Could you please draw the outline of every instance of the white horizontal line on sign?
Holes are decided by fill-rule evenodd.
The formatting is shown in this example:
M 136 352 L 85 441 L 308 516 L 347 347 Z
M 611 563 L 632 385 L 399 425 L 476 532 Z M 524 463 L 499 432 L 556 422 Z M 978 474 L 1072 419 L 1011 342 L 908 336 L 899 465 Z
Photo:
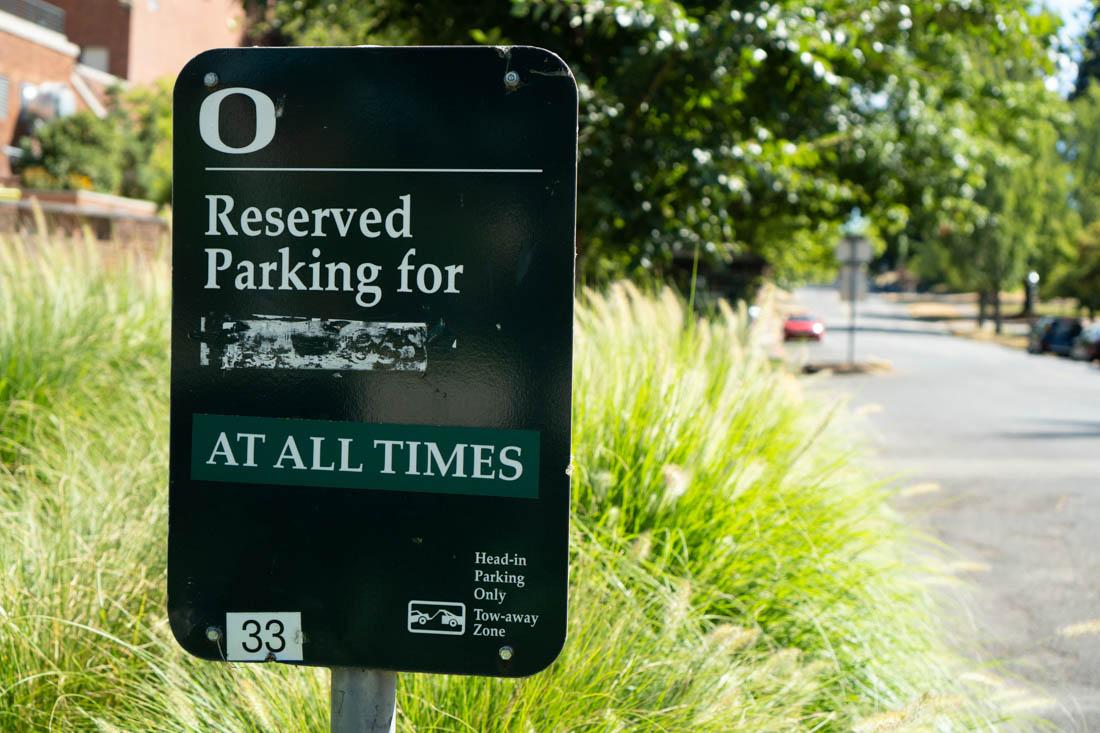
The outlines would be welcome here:
M 209 166 L 204 169 L 209 172 L 322 172 L 347 173 L 444 173 L 539 174 L 543 173 L 543 169 L 503 168 L 350 168 L 328 167 L 289 167 Z

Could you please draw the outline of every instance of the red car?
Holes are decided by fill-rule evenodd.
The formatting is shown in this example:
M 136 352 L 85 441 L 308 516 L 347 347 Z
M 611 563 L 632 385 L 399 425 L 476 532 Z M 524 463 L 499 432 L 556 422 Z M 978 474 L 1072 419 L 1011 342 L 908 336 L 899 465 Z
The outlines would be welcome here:
M 795 314 L 787 317 L 783 325 L 784 341 L 807 339 L 819 341 L 823 338 L 825 331 L 824 323 L 818 319 L 808 314 Z

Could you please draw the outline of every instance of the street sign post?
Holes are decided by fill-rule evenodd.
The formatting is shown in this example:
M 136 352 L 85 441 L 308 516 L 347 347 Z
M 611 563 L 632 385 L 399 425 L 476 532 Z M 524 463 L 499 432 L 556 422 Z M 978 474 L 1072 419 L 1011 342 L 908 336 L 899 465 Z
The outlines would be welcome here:
M 873 252 L 870 241 L 861 234 L 846 233 L 837 246 L 836 257 L 842 266 L 861 267 L 871 261 L 873 257 Z M 852 224 L 853 229 L 858 225 Z
M 867 292 L 866 266 L 873 258 L 873 251 L 870 241 L 862 234 L 863 222 L 856 210 L 846 227 L 846 233 L 837 245 L 836 257 L 840 267 L 838 282 L 838 290 L 841 300 L 849 303 L 848 352 L 848 365 L 854 365 L 855 357 L 856 303 L 866 298 Z
M 565 641 L 566 614 L 577 111 L 576 86 L 565 63 L 548 51 L 524 47 L 379 48 L 222 49 L 196 56 L 181 73 L 175 88 L 172 378 L 168 603 L 172 630 L 186 651 L 208 660 L 273 661 L 328 667 L 518 677 L 549 666 Z M 340 673 L 341 710 L 353 709 L 352 690 L 387 687 L 386 680 Z
M 868 291 L 866 274 L 862 265 L 855 265 L 848 264 L 840 266 L 837 289 L 842 301 L 850 303 L 860 302 L 866 299 Z

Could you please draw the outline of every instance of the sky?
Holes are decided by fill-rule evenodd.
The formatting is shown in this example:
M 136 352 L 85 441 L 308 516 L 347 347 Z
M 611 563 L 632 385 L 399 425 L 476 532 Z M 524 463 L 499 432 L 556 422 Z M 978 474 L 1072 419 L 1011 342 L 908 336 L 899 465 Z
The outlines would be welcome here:
M 1087 25 L 1092 4 L 1089 0 L 1045 0 L 1044 4 L 1051 8 L 1064 18 L 1066 24 L 1062 30 L 1062 39 L 1068 42 L 1079 39 Z M 1076 76 L 1077 68 L 1076 59 L 1071 57 L 1064 57 L 1059 61 L 1058 87 L 1067 93 L 1073 87 Z
M 1067 30 L 1079 34 L 1083 29 L 1088 19 L 1088 9 L 1091 4 L 1088 0 L 1046 0 L 1045 4 L 1063 16 L 1067 22 Z

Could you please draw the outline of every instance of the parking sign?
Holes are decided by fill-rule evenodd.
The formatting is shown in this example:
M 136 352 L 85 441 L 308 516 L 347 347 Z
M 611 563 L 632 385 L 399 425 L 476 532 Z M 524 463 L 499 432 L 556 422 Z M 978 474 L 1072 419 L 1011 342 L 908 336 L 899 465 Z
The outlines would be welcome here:
M 363 48 L 230 49 L 207 52 L 188 63 L 176 84 L 169 569 L 169 616 L 176 638 L 191 653 L 210 660 L 265 661 L 426 672 L 524 676 L 548 666 L 564 643 L 566 621 L 577 110 L 576 86 L 566 65 L 552 53 L 532 48 Z

